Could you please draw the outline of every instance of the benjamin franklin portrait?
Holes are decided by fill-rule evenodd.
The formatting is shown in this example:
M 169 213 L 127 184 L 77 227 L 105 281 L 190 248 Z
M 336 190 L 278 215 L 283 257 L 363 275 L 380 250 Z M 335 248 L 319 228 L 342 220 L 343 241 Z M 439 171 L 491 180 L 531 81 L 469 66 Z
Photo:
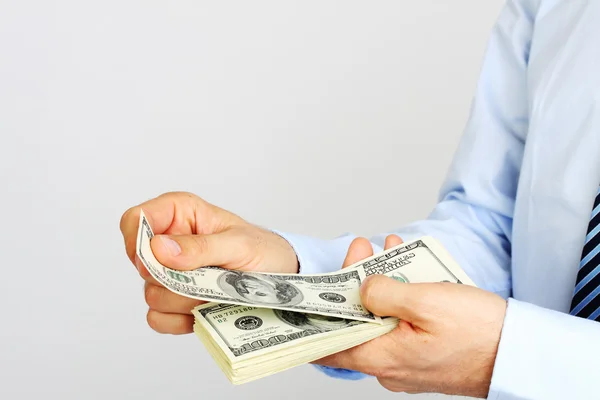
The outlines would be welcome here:
M 218 279 L 218 285 L 223 291 L 232 297 L 240 300 L 244 300 L 252 304 L 264 304 L 273 305 L 292 306 L 301 302 L 303 298 L 302 293 L 292 284 L 282 279 L 268 275 L 245 272 L 229 271 L 222 274 Z

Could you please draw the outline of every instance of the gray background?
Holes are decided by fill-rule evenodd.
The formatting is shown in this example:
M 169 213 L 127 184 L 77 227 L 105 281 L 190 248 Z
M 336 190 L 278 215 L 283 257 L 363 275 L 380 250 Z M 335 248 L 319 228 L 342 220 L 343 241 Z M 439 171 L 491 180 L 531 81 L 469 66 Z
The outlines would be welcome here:
M 367 236 L 428 215 L 466 120 L 490 29 L 503 1 L 289 1 L 12 1 L 0 1 L 0 158 L 1 208 L 0 253 L 2 260 L 0 355 L 0 399 L 164 399 L 243 399 L 420 398 L 439 397 L 393 394 L 379 387 L 376 381 L 346 382 L 328 379 L 307 365 L 239 387 L 230 385 L 195 337 L 157 335 L 146 326 L 142 282 L 126 258 L 118 225 L 123 210 L 168 190 L 189 190 L 260 225 L 327 238 L 349 231 Z

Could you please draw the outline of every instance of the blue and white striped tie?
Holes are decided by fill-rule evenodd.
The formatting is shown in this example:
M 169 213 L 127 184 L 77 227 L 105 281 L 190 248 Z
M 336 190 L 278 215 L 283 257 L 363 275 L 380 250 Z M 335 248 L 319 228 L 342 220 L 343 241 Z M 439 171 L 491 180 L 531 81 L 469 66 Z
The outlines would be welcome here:
M 600 224 L 600 188 L 593 204 L 593 209 L 585 240 L 585 244 L 583 248 L 579 271 L 577 277 L 576 285 L 572 301 L 570 314 L 584 318 L 600 321 Z

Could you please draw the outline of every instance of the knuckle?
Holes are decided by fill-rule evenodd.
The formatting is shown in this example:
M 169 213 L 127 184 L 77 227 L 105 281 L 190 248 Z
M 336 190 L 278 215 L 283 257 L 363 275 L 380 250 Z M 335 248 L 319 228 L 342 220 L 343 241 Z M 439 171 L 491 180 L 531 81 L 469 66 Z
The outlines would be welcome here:
M 251 228 L 245 227 L 239 229 L 234 228 L 235 230 L 240 249 L 242 253 L 247 255 L 256 254 L 259 248 L 264 245 L 264 240 L 258 232 Z
M 251 225 L 242 230 L 243 244 L 242 252 L 245 256 L 246 262 L 252 262 L 249 260 L 263 260 L 267 255 L 270 244 L 269 242 L 270 238 L 266 236 L 262 230 L 254 225 Z
M 209 250 L 208 240 L 207 240 L 206 236 L 200 235 L 194 235 L 192 236 L 194 240 L 193 242 L 194 244 L 190 250 L 192 254 L 190 254 L 190 256 L 194 256 L 194 255 L 207 253 Z
M 179 197 L 181 196 L 188 197 L 192 195 L 191 193 L 184 191 L 169 191 L 160 195 L 159 197 Z
M 169 198 L 171 198 L 174 200 L 179 200 L 199 202 L 203 202 L 203 200 L 198 196 L 193 193 L 186 191 L 171 191 L 163 194 L 162 196 Z
M 170 191 L 158 196 L 167 199 L 172 202 L 174 206 L 186 208 L 195 209 L 204 202 L 200 197 L 190 192 L 184 191 Z
M 378 292 L 381 288 L 381 280 L 382 276 L 376 275 L 371 275 L 361 286 L 362 298 L 363 302 L 368 309 L 371 305 L 373 300 L 374 294 Z
M 158 286 L 150 284 L 147 284 L 144 292 L 145 296 L 145 300 L 148 306 L 152 309 L 158 308 L 163 298 L 163 291 L 164 289 Z
M 266 239 L 262 232 L 259 230 L 257 230 L 254 235 L 255 243 L 255 248 L 257 249 L 261 249 L 265 247 L 266 243 Z
M 382 387 L 389 391 L 394 392 L 404 392 L 406 391 L 401 384 L 391 379 L 385 378 L 381 378 L 377 377 L 378 381 Z
M 378 366 L 374 371 L 373 376 L 375 376 L 379 379 L 386 380 L 391 380 L 395 378 L 396 377 L 396 373 L 393 368 L 389 368 L 389 366 L 385 366 L 381 365 L 383 366 Z
M 124 232 L 129 221 L 131 217 L 135 216 L 135 211 L 139 209 L 139 206 L 135 206 L 128 209 L 124 212 L 120 220 L 119 224 L 121 232 L 125 233 Z

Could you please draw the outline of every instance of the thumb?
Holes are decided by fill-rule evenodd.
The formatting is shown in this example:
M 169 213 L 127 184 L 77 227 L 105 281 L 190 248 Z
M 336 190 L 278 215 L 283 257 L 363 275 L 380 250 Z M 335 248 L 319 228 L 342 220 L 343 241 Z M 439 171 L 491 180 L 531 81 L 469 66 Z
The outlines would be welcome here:
M 371 244 L 367 238 L 359 237 L 354 239 L 350 245 L 346 256 L 343 263 L 342 268 L 346 268 L 366 258 L 373 256 L 373 249 Z
M 227 230 L 222 232 L 208 235 L 155 235 L 151 241 L 152 251 L 159 262 L 167 267 L 179 270 L 191 270 L 206 266 L 233 267 L 238 268 L 244 266 L 234 264 L 244 262 L 250 250 L 247 245 L 248 241 L 238 232 L 234 230 Z
M 421 313 L 423 292 L 423 285 L 400 282 L 394 279 L 384 275 L 374 275 L 367 277 L 360 287 L 361 300 L 364 306 L 375 315 L 385 317 L 392 316 L 419 325 L 425 320 L 425 316 Z

